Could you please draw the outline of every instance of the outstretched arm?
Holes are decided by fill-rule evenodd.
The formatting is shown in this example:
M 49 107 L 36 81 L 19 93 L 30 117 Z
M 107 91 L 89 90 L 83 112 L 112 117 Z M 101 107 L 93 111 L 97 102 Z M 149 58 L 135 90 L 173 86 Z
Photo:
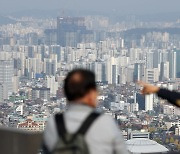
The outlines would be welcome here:
M 173 91 L 168 90 L 166 89 L 160 88 L 156 86 L 145 83 L 141 81 L 137 83 L 144 88 L 142 90 L 141 92 L 143 92 L 141 93 L 145 95 L 150 94 L 156 94 L 163 99 L 165 99 L 169 101 L 170 103 L 179 107 L 180 107 L 180 93 Z
M 170 91 L 166 89 L 160 89 L 157 93 L 158 96 L 164 99 L 166 99 L 171 103 L 179 107 L 180 107 L 180 93 L 179 93 L 175 91 Z

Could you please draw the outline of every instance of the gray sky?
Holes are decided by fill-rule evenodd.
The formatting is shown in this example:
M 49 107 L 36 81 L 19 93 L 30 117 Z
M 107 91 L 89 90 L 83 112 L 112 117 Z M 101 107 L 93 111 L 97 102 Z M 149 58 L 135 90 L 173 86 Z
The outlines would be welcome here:
M 180 0 L 0 0 L 0 12 L 5 12 L 3 13 L 10 12 L 26 10 L 31 10 L 35 9 L 42 10 L 62 9 L 85 10 L 91 11 L 106 12 L 110 12 L 114 10 L 127 14 L 129 13 L 134 14 L 146 13 L 148 14 L 152 13 L 171 12 L 180 12 Z

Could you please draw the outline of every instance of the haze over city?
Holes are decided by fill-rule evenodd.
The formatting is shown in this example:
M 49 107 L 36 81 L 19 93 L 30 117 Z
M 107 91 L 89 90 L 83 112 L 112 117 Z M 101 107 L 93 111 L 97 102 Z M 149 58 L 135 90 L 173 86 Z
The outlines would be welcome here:
M 4 13 L 4 14 L 8 13 L 12 14 L 14 12 L 28 12 L 29 10 L 29 14 L 33 14 L 33 10 L 45 11 L 56 10 L 70 10 L 74 11 L 83 15 L 83 14 L 94 13 L 105 14 L 110 15 L 114 15 L 118 16 L 130 14 L 137 15 L 148 15 L 167 13 L 178 13 L 180 12 L 179 8 L 180 2 L 179 0 L 125 0 L 127 1 L 121 0 L 90 0 L 92 1 L 86 0 L 33 0 L 12 0 L 0 0 L 0 13 Z
M 103 113 L 116 121 L 118 129 L 123 134 L 122 141 L 126 143 L 128 152 L 134 153 L 157 153 L 180 152 L 180 111 L 179 106 L 180 100 L 176 96 L 180 90 L 180 0 L 27 0 L 0 0 L 0 138 L 2 133 L 1 128 L 5 127 L 4 131 L 7 132 L 6 126 L 13 130 L 18 129 L 40 134 L 45 131 L 49 118 L 58 113 L 65 113 L 69 106 L 69 102 L 64 92 L 64 81 L 68 73 L 77 68 L 85 69 L 95 74 L 93 86 L 97 84 L 99 92 L 96 110 Z M 138 80 L 155 86 L 156 91 L 149 95 L 142 95 L 141 88 L 137 83 Z M 17 140 L 20 135 L 15 133 L 14 138 Z M 165 92 L 174 93 L 173 97 Z M 103 132 L 107 125 L 102 128 Z

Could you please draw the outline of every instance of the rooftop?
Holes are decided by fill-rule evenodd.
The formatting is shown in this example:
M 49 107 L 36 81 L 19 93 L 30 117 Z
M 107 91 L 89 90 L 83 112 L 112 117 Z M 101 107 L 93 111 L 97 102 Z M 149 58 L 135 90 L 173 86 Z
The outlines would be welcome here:
M 161 145 L 154 141 L 153 140 L 141 138 L 142 139 L 133 139 L 126 141 L 127 147 L 130 152 L 135 153 L 159 153 L 168 152 L 169 150 L 165 147 L 162 145 Z

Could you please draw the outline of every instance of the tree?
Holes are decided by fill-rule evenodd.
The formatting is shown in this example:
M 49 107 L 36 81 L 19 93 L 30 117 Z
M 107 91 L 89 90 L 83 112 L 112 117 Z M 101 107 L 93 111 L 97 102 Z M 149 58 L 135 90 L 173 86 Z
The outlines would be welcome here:
M 180 144 L 177 145 L 178 150 L 180 150 Z
M 174 138 L 172 136 L 170 139 L 170 143 L 174 143 Z
M 158 138 L 156 138 L 155 141 L 160 144 L 163 142 Z
M 154 127 L 150 127 L 149 130 L 150 133 L 155 132 L 155 128 Z
M 165 143 L 168 144 L 169 143 L 169 139 L 167 137 Z
M 174 143 L 177 145 L 179 144 L 179 142 L 177 138 Z

